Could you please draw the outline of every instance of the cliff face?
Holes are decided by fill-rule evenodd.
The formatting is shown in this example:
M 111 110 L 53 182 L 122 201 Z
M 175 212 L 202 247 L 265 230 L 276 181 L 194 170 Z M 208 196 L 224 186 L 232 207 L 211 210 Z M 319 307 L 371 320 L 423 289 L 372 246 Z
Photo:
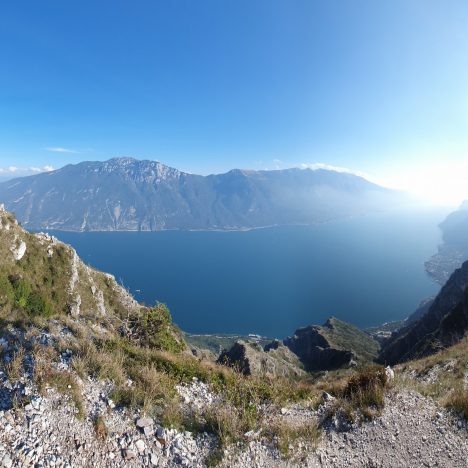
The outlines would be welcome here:
M 352 365 L 358 361 L 372 361 L 377 355 L 379 347 L 377 342 L 367 334 L 351 325 L 332 317 L 322 326 L 310 326 L 298 329 L 293 336 L 284 340 L 284 344 L 297 355 L 307 370 L 311 371 L 328 370 Z
M 453 273 L 425 314 L 417 320 L 395 333 L 384 345 L 379 358 L 382 362 L 393 364 L 424 356 L 435 352 L 441 348 L 450 346 L 460 341 L 468 330 L 468 309 L 467 305 L 468 291 L 468 262 L 465 263 Z
M 246 375 L 259 375 L 280 377 L 297 377 L 305 374 L 301 363 L 297 356 L 281 343 L 276 341 L 268 345 L 264 348 L 259 344 L 240 340 L 233 345 L 231 349 L 222 353 L 218 359 L 218 363 L 234 367 Z
M 310 224 L 369 212 L 401 204 L 403 200 L 402 194 L 381 187 L 355 175 L 325 170 L 293 169 L 270 171 L 253 171 L 233 170 L 224 174 L 203 176 L 185 173 L 155 161 L 141 161 L 131 158 L 117 158 L 104 162 L 84 162 L 47 173 L 12 180 L 0 184 L 0 199 L 28 229 L 50 229 L 79 231 L 189 229 L 240 229 L 285 224 Z

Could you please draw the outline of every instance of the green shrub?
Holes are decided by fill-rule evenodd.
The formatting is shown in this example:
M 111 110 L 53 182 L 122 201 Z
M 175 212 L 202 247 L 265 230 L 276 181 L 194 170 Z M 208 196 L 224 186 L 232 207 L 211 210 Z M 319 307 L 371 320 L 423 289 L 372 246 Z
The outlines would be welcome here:
M 31 290 L 29 283 L 28 283 L 22 279 L 15 277 L 10 277 L 10 280 L 14 289 L 14 293 L 16 305 L 23 309 L 27 309 L 26 308 Z
M 41 316 L 48 317 L 52 315 L 52 309 L 51 305 L 42 298 L 39 294 L 35 292 L 31 292 L 28 297 L 25 309 L 30 315 L 37 316 Z
M 6 275 L 2 274 L 0 277 L 0 307 L 3 307 L 7 305 L 12 304 L 15 300 L 15 292 L 11 283 Z
M 29 283 L 23 279 L 13 276 L 8 279 L 12 288 L 16 306 L 22 309 L 32 316 L 39 316 L 48 317 L 52 315 L 53 310 L 50 303 L 43 299 L 42 295 L 35 291 L 33 291 Z
M 129 325 L 130 330 L 126 333 L 135 338 L 144 346 L 147 346 L 154 349 L 167 351 L 175 353 L 182 351 L 185 347 L 183 340 L 179 335 L 172 323 L 172 319 L 169 310 L 164 304 L 159 303 L 153 308 L 144 308 L 140 310 L 139 314 L 131 318 Z

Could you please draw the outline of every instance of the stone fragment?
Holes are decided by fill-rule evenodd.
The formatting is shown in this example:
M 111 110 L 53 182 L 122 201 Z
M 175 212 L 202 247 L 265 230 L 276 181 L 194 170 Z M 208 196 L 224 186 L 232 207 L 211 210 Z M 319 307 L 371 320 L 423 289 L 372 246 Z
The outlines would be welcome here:
M 335 400 L 335 397 L 334 397 L 328 393 L 327 392 L 323 392 L 322 395 L 322 397 L 325 402 L 329 402 Z
M 387 379 L 388 380 L 390 381 L 394 379 L 395 376 L 394 371 L 390 366 L 388 366 L 385 368 L 385 372 Z
M 129 449 L 123 449 L 122 454 L 124 459 L 128 460 L 133 459 L 136 457 L 136 453 L 133 450 Z
M 152 426 L 154 423 L 153 419 L 149 418 L 139 418 L 136 422 L 136 426 L 141 429 L 145 428 L 146 427 Z
M 164 446 L 166 443 L 166 432 L 164 428 L 160 426 L 158 426 L 156 430 L 156 439 L 160 444 Z
M 143 440 L 140 439 L 135 442 L 136 449 L 137 447 L 138 452 L 143 453 L 145 451 L 146 447 L 146 445 Z
M 11 458 L 8 454 L 5 454 L 3 458 L 1 464 L 2 462 L 2 467 L 9 468 L 11 468 L 13 464 L 13 462 Z

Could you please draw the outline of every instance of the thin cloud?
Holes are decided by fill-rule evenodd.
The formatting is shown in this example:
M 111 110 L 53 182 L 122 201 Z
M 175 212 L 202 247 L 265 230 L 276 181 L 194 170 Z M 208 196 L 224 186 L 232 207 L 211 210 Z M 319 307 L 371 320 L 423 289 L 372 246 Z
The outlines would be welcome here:
M 78 154 L 79 152 L 75 150 L 67 148 L 61 147 L 48 147 L 44 148 L 46 151 L 60 153 L 69 153 Z
M 29 168 L 30 171 L 35 173 L 48 172 L 53 171 L 54 169 L 54 167 L 50 165 L 46 165 L 42 167 L 37 167 L 33 166 Z
M 45 165 L 41 167 L 32 166 L 28 167 L 18 167 L 14 166 L 4 167 L 0 167 L 0 175 L 2 175 L 2 178 L 7 177 L 16 177 L 25 176 L 33 174 L 36 174 L 44 172 L 49 172 L 54 170 L 54 167 L 50 165 Z

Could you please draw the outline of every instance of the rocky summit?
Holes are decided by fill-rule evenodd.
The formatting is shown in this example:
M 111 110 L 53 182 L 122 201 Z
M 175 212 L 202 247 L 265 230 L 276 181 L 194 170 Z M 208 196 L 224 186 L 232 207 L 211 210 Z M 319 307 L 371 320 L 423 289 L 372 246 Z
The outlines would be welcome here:
M 468 467 L 467 429 L 468 343 L 466 336 L 452 346 L 446 345 L 427 356 L 388 368 L 373 363 L 379 346 L 369 335 L 332 317 L 321 327 L 303 327 L 291 338 L 262 345 L 251 341 L 239 341 L 215 363 L 211 352 L 191 348 L 173 323 L 168 309 L 160 303 L 148 307 L 137 303 L 115 279 L 84 264 L 73 249 L 47 234 L 30 234 L 22 228 L 12 214 L 0 208 L 0 461 L 4 467 L 177 467 L 394 467 L 421 466 Z M 464 307 L 463 285 L 465 272 L 461 270 L 444 291 L 445 297 L 436 299 L 428 314 L 446 317 L 453 312 L 458 319 L 460 304 Z M 341 358 L 328 360 L 328 353 L 334 353 Z M 323 372 L 309 372 L 319 367 Z
M 293 169 L 270 171 L 248 171 L 235 169 L 224 174 L 203 176 L 182 172 L 156 161 L 142 161 L 131 158 L 116 158 L 103 162 L 85 162 L 75 165 L 68 165 L 56 171 L 11 180 L 0 184 L 0 198 L 8 209 L 14 212 L 23 225 L 29 229 L 49 229 L 79 231 L 139 230 L 148 231 L 167 229 L 244 229 L 276 225 L 309 224 L 400 206 L 406 197 L 401 193 L 381 187 L 353 174 L 327 170 Z

